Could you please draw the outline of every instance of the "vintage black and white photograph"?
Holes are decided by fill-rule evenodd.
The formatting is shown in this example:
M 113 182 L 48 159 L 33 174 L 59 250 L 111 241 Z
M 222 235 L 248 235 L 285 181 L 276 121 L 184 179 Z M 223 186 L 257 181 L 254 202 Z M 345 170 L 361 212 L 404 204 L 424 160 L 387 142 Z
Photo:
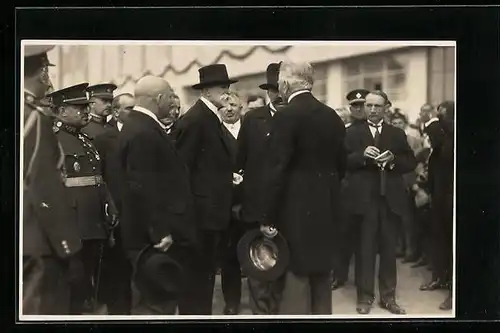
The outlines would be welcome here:
M 245 41 L 23 40 L 21 46 L 20 180 L 19 235 L 19 320 L 100 320 L 318 318 L 353 319 L 376 318 L 455 318 L 455 150 L 456 42 L 450 41 Z

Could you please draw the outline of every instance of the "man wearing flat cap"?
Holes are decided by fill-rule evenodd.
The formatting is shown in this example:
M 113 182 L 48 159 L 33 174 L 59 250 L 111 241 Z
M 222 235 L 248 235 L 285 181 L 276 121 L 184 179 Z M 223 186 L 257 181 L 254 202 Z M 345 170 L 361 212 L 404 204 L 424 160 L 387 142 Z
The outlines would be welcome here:
M 52 115 L 49 109 L 43 107 L 41 101 L 50 85 L 47 66 L 51 66 L 46 53 L 55 46 L 26 45 L 24 49 L 24 156 L 23 177 L 24 175 L 22 232 L 23 242 L 23 298 L 22 314 L 27 315 L 64 315 L 69 313 L 69 292 L 68 283 L 71 273 L 78 269 L 78 260 L 75 256 L 81 249 L 80 235 L 78 231 L 76 221 L 72 218 L 71 205 L 67 198 L 62 176 L 63 169 L 61 148 L 52 130 Z
M 70 314 L 80 314 L 95 311 L 97 308 L 88 308 L 92 305 L 96 306 L 98 301 L 104 304 L 100 291 L 110 288 L 103 283 L 109 279 L 102 279 L 101 266 L 104 254 L 110 246 L 109 239 L 110 233 L 116 222 L 117 213 L 105 182 L 102 177 L 102 168 L 100 155 L 88 136 L 81 132 L 82 128 L 86 126 L 89 120 L 88 102 L 86 90 L 88 83 L 83 83 L 56 91 L 48 95 L 49 100 L 56 118 L 54 129 L 61 143 L 64 153 L 66 195 L 72 204 L 72 221 L 77 221 L 83 247 L 80 256 L 83 263 L 84 274 L 71 283 L 71 295 Z
M 219 109 L 223 106 L 221 99 L 228 91 L 231 84 L 238 81 L 228 78 L 226 66 L 222 64 L 215 64 L 199 68 L 199 74 L 200 82 L 192 87 L 200 91 L 200 98 L 176 123 L 171 135 L 175 142 L 179 154 L 188 168 L 191 179 L 191 186 L 195 199 L 195 212 L 199 229 L 200 243 L 202 251 L 197 270 L 197 281 L 193 281 L 193 289 L 194 297 L 197 301 L 190 314 L 197 315 L 212 315 L 212 303 L 216 269 L 217 253 L 223 234 L 229 226 L 231 215 L 233 184 L 233 162 L 231 158 L 231 147 L 227 146 L 222 129 L 223 123 Z
M 262 197 L 259 189 L 262 185 L 265 172 L 265 162 L 268 158 L 267 152 L 271 135 L 274 115 L 283 105 L 282 100 L 278 92 L 279 63 L 270 63 L 266 71 L 266 82 L 258 87 L 266 91 L 270 101 L 268 105 L 248 111 L 243 120 L 238 139 L 237 169 L 244 172 L 242 207 L 242 220 L 248 228 L 259 228 L 258 221 L 262 214 L 261 210 L 262 206 L 260 201 Z M 253 314 L 278 314 L 278 308 L 283 282 L 282 278 L 272 282 L 260 281 L 249 277 L 248 281 L 250 293 L 250 302 Z
M 112 114 L 112 109 L 113 93 L 117 86 L 111 83 L 99 84 L 87 87 L 89 101 L 90 113 L 90 122 L 82 131 L 93 140 L 97 136 L 103 133 L 107 124 L 107 117 Z

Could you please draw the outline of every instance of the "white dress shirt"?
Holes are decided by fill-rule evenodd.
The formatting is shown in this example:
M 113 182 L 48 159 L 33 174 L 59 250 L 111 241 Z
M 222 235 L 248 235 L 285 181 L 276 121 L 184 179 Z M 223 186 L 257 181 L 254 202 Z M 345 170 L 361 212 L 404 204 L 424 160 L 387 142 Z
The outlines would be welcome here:
M 374 125 L 369 127 L 371 133 L 374 138 L 375 138 L 375 134 L 377 130 L 377 128 L 375 126 L 378 126 L 378 130 L 379 134 L 381 134 L 383 126 L 382 127 L 383 121 L 382 119 L 378 124 L 372 123 L 374 122 L 368 121 L 369 126 L 370 124 Z
M 201 96 L 200 99 L 217 117 L 218 118 L 220 123 L 222 123 L 222 119 L 217 107 L 211 102 L 207 99 L 205 97 Z
M 290 103 L 293 98 L 301 94 L 306 93 L 310 93 L 310 91 L 308 90 L 300 90 L 298 91 L 297 91 L 291 94 L 289 98 L 288 99 L 288 103 Z
M 106 116 L 106 122 L 110 122 L 113 117 L 113 115 L 110 115 Z
M 241 126 L 241 121 L 239 120 L 233 124 L 228 124 L 230 123 L 223 122 L 224 125 L 236 140 L 238 138 L 238 134 L 240 130 Z
M 271 108 L 270 113 L 273 118 L 274 116 L 277 111 L 277 110 L 273 104 L 272 103 L 271 101 L 269 104 L 270 110 Z
M 161 127 L 162 129 L 166 129 L 166 126 L 160 122 L 155 114 L 149 110 L 140 106 L 135 105 L 133 109 L 134 110 L 138 112 L 140 112 L 150 117 L 156 121 Z
M 435 117 L 431 119 L 424 124 L 424 129 L 425 129 L 431 124 L 434 122 L 438 121 L 440 120 L 436 117 Z
M 117 125 L 118 131 L 121 131 L 123 126 L 123 123 L 122 123 L 118 121 L 117 120 Z

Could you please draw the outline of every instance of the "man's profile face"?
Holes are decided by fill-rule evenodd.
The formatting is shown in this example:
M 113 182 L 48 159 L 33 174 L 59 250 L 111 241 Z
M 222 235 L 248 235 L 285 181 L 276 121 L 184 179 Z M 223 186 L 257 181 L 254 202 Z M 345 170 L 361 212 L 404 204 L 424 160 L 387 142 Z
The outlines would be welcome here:
M 135 104 L 135 101 L 133 97 L 126 95 L 120 97 L 120 104 L 119 102 L 120 107 L 114 110 L 114 118 L 122 122 L 127 118 L 130 112 L 133 108 Z

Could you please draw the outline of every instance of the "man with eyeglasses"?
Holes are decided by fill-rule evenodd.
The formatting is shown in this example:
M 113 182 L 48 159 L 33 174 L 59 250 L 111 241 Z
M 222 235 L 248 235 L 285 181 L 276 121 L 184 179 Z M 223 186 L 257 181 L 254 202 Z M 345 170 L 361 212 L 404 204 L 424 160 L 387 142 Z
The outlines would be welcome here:
M 357 294 L 357 313 L 362 314 L 369 314 L 374 300 L 375 268 L 377 251 L 380 255 L 379 280 L 380 306 L 394 314 L 406 314 L 405 310 L 396 303 L 397 270 L 396 265 L 397 220 L 407 212 L 408 204 L 402 175 L 413 170 L 416 166 L 415 157 L 407 142 L 404 131 L 384 122 L 384 115 L 388 102 L 387 95 L 381 91 L 372 91 L 366 97 L 365 109 L 367 114 L 367 123 L 349 129 L 346 136 L 348 190 L 345 190 L 347 210 L 353 213 L 353 223 L 359 224 L 359 241 L 356 256 Z

